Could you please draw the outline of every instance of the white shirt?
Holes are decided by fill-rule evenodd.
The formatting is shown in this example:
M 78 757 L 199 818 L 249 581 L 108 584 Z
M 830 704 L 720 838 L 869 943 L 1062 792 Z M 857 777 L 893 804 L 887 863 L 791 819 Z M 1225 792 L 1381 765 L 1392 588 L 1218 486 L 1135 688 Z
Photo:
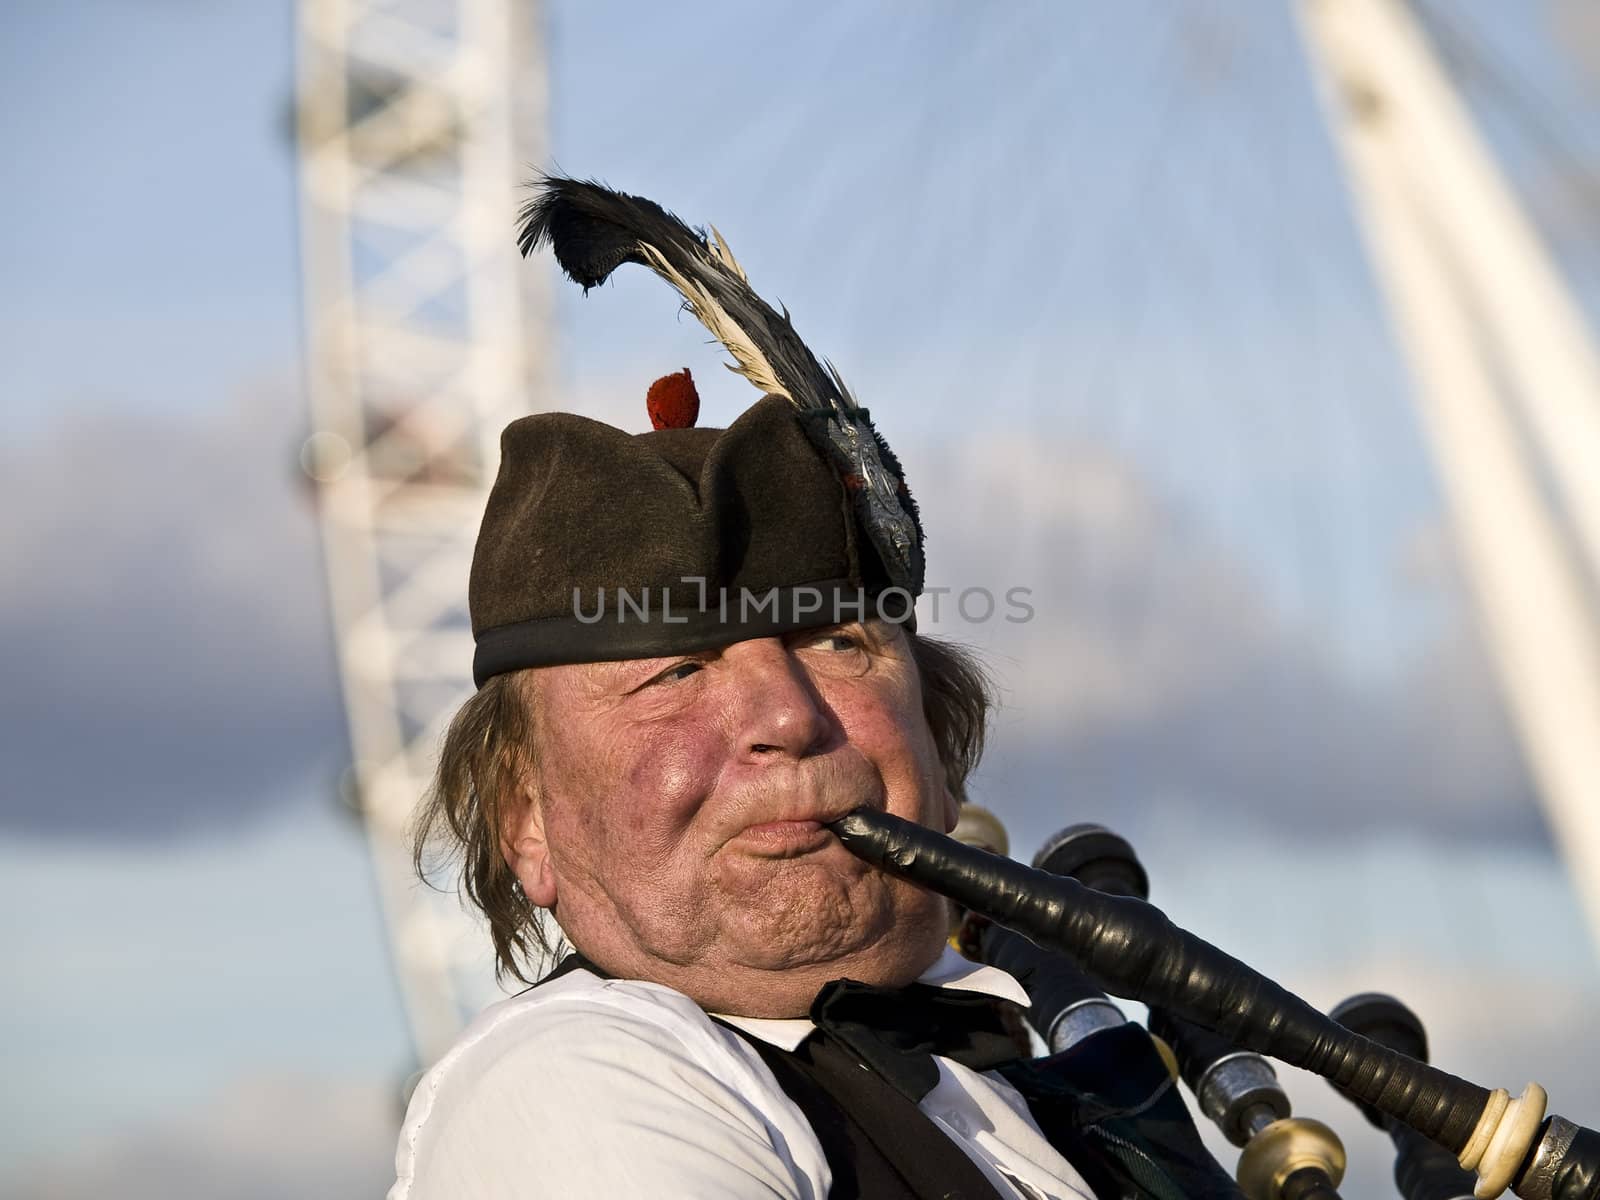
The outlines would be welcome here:
M 675 990 L 642 981 L 603 980 L 581 969 L 489 1007 L 417 1085 L 395 1154 L 397 1177 L 387 1200 L 525 1200 L 572 1197 L 632 1200 L 637 1197 L 683 1197 L 695 1200 L 825 1200 L 832 1182 L 828 1164 L 813 1130 L 754 1049 Z M 976 1164 L 1000 1195 L 1028 1200 L 1092 1200 L 1092 1193 L 1075 1169 L 1043 1138 L 1020 1095 L 994 1072 L 980 1073 L 938 1056 L 939 1081 L 919 1106 Z M 1011 976 L 947 951 L 920 982 L 1027 1002 L 1025 992 Z M 721 1018 L 778 1048 L 793 1050 L 815 1027 L 809 1019 Z

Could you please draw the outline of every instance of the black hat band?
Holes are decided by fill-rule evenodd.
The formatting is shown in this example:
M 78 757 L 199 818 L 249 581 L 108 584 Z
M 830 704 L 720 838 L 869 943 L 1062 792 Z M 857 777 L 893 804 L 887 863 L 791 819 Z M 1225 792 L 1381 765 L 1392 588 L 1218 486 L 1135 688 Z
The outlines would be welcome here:
M 906 589 L 892 587 L 871 593 L 849 579 L 833 579 L 814 583 L 764 589 L 730 588 L 706 592 L 706 607 L 682 607 L 667 588 L 573 590 L 573 612 L 559 616 L 538 618 L 484 630 L 478 635 L 474 659 L 474 682 L 480 686 L 491 676 L 528 667 L 670 656 L 723 647 L 741 641 L 874 618 L 915 629 L 914 599 Z

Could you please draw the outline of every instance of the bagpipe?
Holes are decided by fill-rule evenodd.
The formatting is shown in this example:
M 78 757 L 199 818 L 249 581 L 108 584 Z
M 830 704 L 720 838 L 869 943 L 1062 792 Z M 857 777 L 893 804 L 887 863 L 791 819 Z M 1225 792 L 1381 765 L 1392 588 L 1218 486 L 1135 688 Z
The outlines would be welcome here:
M 1324 1077 L 1390 1135 L 1396 1147 L 1395 1179 L 1406 1200 L 1490 1199 L 1509 1189 L 1524 1200 L 1600 1200 L 1600 1133 L 1546 1112 L 1546 1092 L 1531 1082 L 1518 1098 L 1471 1083 L 1428 1064 L 1425 1034 L 1418 1019 L 1396 999 L 1375 994 L 1357 995 L 1326 1015 L 1252 968 L 1176 925 L 1148 902 L 1145 872 L 1125 840 L 1098 826 L 1073 826 L 1048 841 L 1030 867 L 1004 856 L 1004 832 L 990 815 L 969 805 L 980 831 L 961 840 L 874 810 L 858 809 L 829 826 L 851 852 L 876 867 L 948 897 L 966 914 L 957 935 L 966 954 L 1015 974 L 1030 995 L 1032 1022 L 1052 1053 L 1066 1053 L 1127 1022 L 1106 992 L 1148 1005 L 1151 1031 L 1207 1114 L 1242 1151 L 1236 1178 L 1248 1200 L 1330 1200 L 1343 1174 L 1345 1155 L 1336 1135 L 1319 1122 L 1294 1117 L 1265 1055 Z

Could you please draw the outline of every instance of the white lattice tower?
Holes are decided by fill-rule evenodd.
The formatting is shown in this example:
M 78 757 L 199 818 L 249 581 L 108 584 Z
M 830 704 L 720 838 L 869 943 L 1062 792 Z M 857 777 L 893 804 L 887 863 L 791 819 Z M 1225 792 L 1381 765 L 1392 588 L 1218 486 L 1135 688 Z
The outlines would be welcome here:
M 543 163 L 546 85 L 537 0 L 301 0 L 298 123 L 309 388 L 314 430 L 302 458 L 320 488 L 320 519 L 354 761 L 352 773 L 419 1062 L 431 1063 L 492 989 L 485 933 L 464 916 L 455 895 L 434 893 L 413 880 L 406 840 L 407 819 L 430 778 L 444 722 L 471 690 L 466 588 L 472 541 L 498 461 L 498 433 L 508 421 L 539 406 L 546 363 L 547 294 L 542 273 L 522 268 L 514 247 L 515 214 L 530 164 Z

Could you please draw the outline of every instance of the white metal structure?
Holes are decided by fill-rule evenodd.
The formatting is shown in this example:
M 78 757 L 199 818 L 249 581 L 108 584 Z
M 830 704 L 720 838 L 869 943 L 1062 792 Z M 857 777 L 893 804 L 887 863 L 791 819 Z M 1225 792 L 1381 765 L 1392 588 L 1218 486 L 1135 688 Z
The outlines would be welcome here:
M 1555 836 L 1600 945 L 1600 624 L 1584 580 L 1600 580 L 1600 361 L 1577 307 L 1433 55 L 1413 15 L 1401 0 L 1302 0 L 1302 25 L 1312 58 L 1322 68 L 1326 103 L 1416 390 L 1419 408 L 1451 508 L 1485 632 Z M 1547 502 L 1546 479 L 1559 507 Z
M 470 691 L 471 644 L 465 594 L 472 543 L 498 460 L 498 433 L 507 422 L 537 406 L 547 358 L 545 273 L 523 268 L 514 249 L 515 216 L 528 165 L 545 162 L 545 79 L 537 0 L 300 0 L 298 129 L 309 385 L 314 427 L 302 459 L 320 488 L 320 516 L 353 756 L 352 783 L 369 840 L 395 964 L 419 1061 L 431 1064 L 493 988 L 485 936 L 462 912 L 454 894 L 437 895 L 413 880 L 405 834 L 407 818 L 428 783 L 444 722 Z
M 315 431 L 305 446 L 306 469 L 321 486 L 321 523 L 355 765 L 353 775 L 419 1062 L 431 1063 L 492 989 L 486 939 L 451 896 L 432 894 L 413 881 L 404 833 L 407 816 L 428 783 L 442 723 L 470 690 L 465 590 L 472 539 L 497 459 L 498 430 L 540 402 L 548 360 L 546 272 L 523 268 L 514 254 L 514 215 L 527 165 L 545 162 L 545 75 L 538 0 L 300 0 L 299 137 L 309 384 Z M 1579 315 L 1401 0 L 1300 0 L 1306 41 L 1327 82 L 1328 108 L 1411 369 L 1493 650 L 1555 832 L 1600 937 L 1600 632 L 1582 591 L 1580 552 L 1600 578 L 1600 366 Z M 1569 541 L 1545 507 L 1539 481 L 1546 472 L 1558 487 L 1574 537 Z M 1543 472 L 1524 452 L 1523 427 L 1543 455 Z

